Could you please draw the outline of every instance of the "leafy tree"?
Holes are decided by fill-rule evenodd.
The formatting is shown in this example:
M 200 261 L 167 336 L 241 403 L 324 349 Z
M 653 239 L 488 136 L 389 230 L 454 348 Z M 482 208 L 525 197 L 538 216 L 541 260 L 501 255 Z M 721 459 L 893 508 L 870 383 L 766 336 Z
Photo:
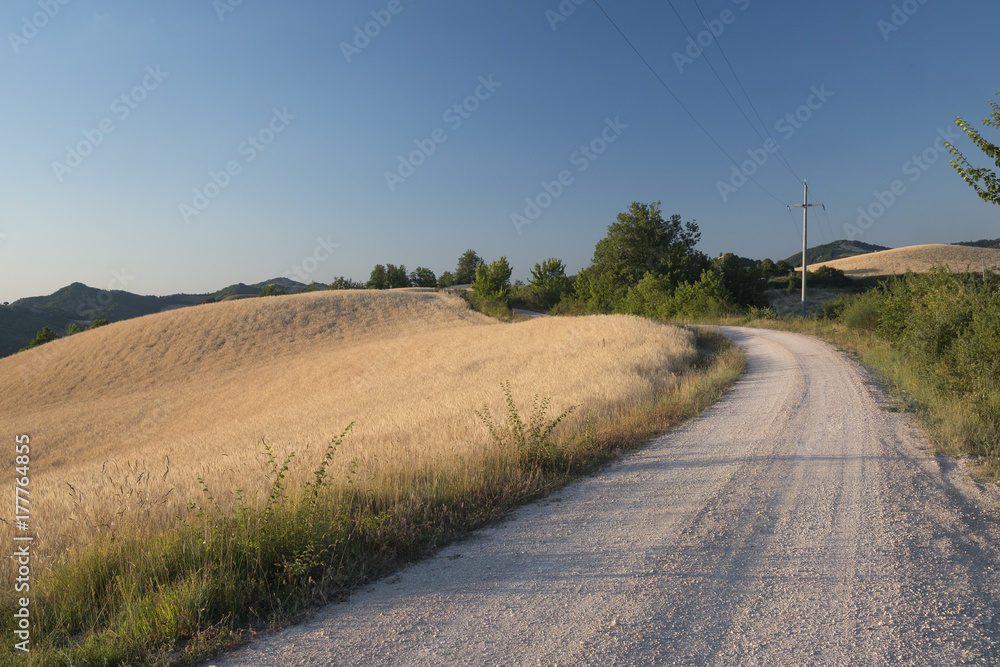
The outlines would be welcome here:
M 435 287 L 438 285 L 438 281 L 434 273 L 430 269 L 423 267 L 417 267 L 410 275 L 410 284 L 417 287 Z
M 360 282 L 354 281 L 343 276 L 338 276 L 328 285 L 327 289 L 332 290 L 364 289 L 365 285 Z
M 312 281 L 304 290 L 304 292 L 312 292 L 317 291 L 322 287 L 318 282 Z
M 769 258 L 766 258 L 759 263 L 759 267 L 761 271 L 765 276 L 769 276 L 776 275 L 777 271 L 775 263 Z
M 472 284 L 473 291 L 479 296 L 486 299 L 505 299 L 510 292 L 510 278 L 512 270 L 504 255 L 500 259 L 488 265 L 480 264 L 476 271 L 475 279 Z
M 822 265 L 814 271 L 808 272 L 810 282 L 817 285 L 836 286 L 845 286 L 850 284 L 851 279 L 846 276 L 843 270 L 831 267 L 827 265 Z
M 269 284 L 264 287 L 259 293 L 258 296 L 263 297 L 285 295 L 285 292 L 279 288 Z
M 445 271 L 440 276 L 437 281 L 437 286 L 442 288 L 446 288 L 456 284 L 455 277 L 453 273 L 449 271 Z
M 768 305 L 764 292 L 767 287 L 766 279 L 762 270 L 755 261 L 739 257 L 732 253 L 727 253 L 712 261 L 713 269 L 718 272 L 727 291 L 736 305 L 746 307 L 764 307 Z
M 1000 205 L 1000 179 L 995 172 L 987 168 L 973 168 L 962 153 L 948 141 L 945 145 L 954 159 L 949 162 L 968 184 L 973 187 L 981 198 L 985 201 Z M 984 153 L 1000 167 L 1000 147 L 987 141 L 979 132 L 959 116 L 955 122 Z M 1000 128 L 1000 106 L 994 100 L 989 101 L 992 111 L 983 121 L 985 125 L 996 128 Z M 996 94 L 1000 98 L 1000 90 Z
M 652 273 L 647 273 L 636 285 L 632 286 L 619 306 L 619 311 L 626 314 L 658 318 L 666 318 L 672 316 L 672 295 L 673 287 L 665 277 Z
M 410 280 L 405 265 L 396 266 L 392 264 L 387 264 L 386 269 L 386 277 L 390 288 L 402 288 L 410 286 Z
M 38 347 L 44 344 L 59 339 L 58 335 L 47 326 L 44 326 L 42 330 L 38 332 L 33 340 L 25 347 L 19 351 L 23 351 L 37 347 Z
M 631 287 L 637 284 L 648 273 L 665 278 L 668 284 L 675 287 L 684 282 L 696 282 L 708 264 L 707 256 L 694 249 L 701 236 L 697 226 L 692 220 L 683 224 L 679 215 L 674 215 L 668 220 L 664 220 L 660 211 L 660 201 L 648 204 L 632 203 L 628 211 L 617 215 L 617 222 L 609 226 L 607 236 L 596 244 L 591 267 L 578 276 L 576 287 L 578 297 L 588 302 L 588 308 L 593 311 L 608 312 L 616 309 Z
M 388 289 L 390 286 L 386 267 L 378 263 L 373 269 L 366 285 L 367 289 Z
M 563 294 L 568 293 L 570 288 L 570 281 L 565 272 L 565 264 L 557 258 L 549 258 L 540 264 L 536 263 L 531 272 L 531 278 L 529 282 L 533 290 L 540 300 L 550 305 L 559 301 Z
M 79 325 L 75 323 L 71 323 L 67 328 L 67 336 L 70 336 L 80 332 L 83 330 Z
M 673 296 L 673 302 L 674 316 L 687 317 L 711 316 L 717 317 L 736 310 L 722 276 L 718 271 L 705 270 L 697 282 L 691 283 L 686 282 L 678 286 Z
M 109 324 L 109 320 L 105 319 L 96 319 L 86 329 L 91 330 L 106 326 Z
M 780 260 L 775 263 L 775 271 L 776 275 L 786 275 L 794 268 L 785 260 Z
M 455 284 L 463 285 L 472 283 L 475 279 L 477 274 L 477 269 L 484 264 L 484 260 L 473 250 L 469 249 L 462 254 L 458 261 L 458 265 L 454 276 Z

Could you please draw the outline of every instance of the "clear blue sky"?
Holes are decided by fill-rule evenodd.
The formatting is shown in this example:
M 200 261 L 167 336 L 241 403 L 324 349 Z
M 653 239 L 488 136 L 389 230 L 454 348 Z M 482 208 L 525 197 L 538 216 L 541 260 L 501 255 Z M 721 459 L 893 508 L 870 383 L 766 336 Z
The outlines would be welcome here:
M 662 201 L 663 212 L 699 222 L 704 252 L 782 258 L 800 247 L 801 213 L 789 214 L 782 204 L 802 202 L 802 186 L 758 137 L 709 68 L 713 64 L 753 122 L 760 126 L 721 54 L 725 52 L 780 153 L 829 211 L 812 210 L 810 245 L 835 239 L 898 180 L 905 189 L 857 239 L 892 246 L 1000 237 L 1000 209 L 977 198 L 934 145 L 960 114 L 979 127 L 1000 84 L 1000 4 L 993 0 L 793 2 L 789 0 L 698 0 L 720 35 L 709 35 L 693 0 L 672 1 L 705 50 L 677 67 L 689 36 L 667 2 L 603 0 L 602 5 L 671 89 L 730 156 L 743 163 L 751 150 L 767 156 L 751 182 L 722 198 L 718 182 L 731 179 L 733 164 L 652 75 L 591 0 L 563 0 L 564 22 L 559 0 L 347 2 L 232 0 L 151 3 L 120 0 L 10 0 L 0 10 L 0 81 L 3 91 L 0 172 L 0 301 L 48 293 L 73 281 L 147 294 L 212 291 L 235 282 L 255 282 L 287 273 L 296 265 L 320 283 L 339 275 L 365 280 L 376 262 L 449 270 L 467 247 L 490 260 L 506 254 L 520 279 L 536 261 L 560 256 L 573 272 L 588 264 L 597 240 L 632 201 Z M 543 180 L 557 195 L 520 234 L 511 218 L 544 192 Z M 419 148 L 434 149 L 412 173 L 398 161 Z M 958 143 L 976 163 L 987 161 L 964 136 Z M 936 161 L 921 168 L 910 160 L 924 153 Z M 789 113 L 806 121 L 777 126 Z

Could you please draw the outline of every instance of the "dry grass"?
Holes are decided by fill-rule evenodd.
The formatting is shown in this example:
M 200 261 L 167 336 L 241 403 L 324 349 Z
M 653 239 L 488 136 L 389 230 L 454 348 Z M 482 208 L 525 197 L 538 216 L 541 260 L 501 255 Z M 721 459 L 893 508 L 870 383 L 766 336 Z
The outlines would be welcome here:
M 814 270 L 820 266 L 824 265 L 843 270 L 846 275 L 854 277 L 865 277 L 899 275 L 911 270 L 915 273 L 925 273 L 935 266 L 947 265 L 952 271 L 980 271 L 984 260 L 987 269 L 996 271 L 1000 264 L 1000 250 L 941 244 L 929 244 L 904 247 L 825 262 L 810 266 L 810 270 Z M 795 269 L 801 271 L 801 265 Z
M 271 491 L 262 441 L 271 444 L 279 457 L 292 450 L 310 463 L 291 468 L 290 486 L 306 479 L 331 438 L 351 422 L 356 422 L 329 474 L 344 480 L 357 458 L 355 478 L 361 485 L 409 469 L 456 466 L 478 456 L 489 440 L 474 411 L 486 404 L 495 415 L 505 412 L 500 383 L 509 379 L 516 400 L 529 404 L 533 395 L 551 396 L 553 414 L 579 404 L 573 418 L 613 419 L 675 384 L 694 358 L 694 339 L 688 331 L 632 317 L 545 318 L 508 326 L 474 312 L 456 295 L 419 291 L 337 291 L 225 302 L 154 315 L 89 331 L 0 361 L 0 431 L 31 435 L 32 525 L 39 538 L 35 553 L 48 557 L 124 532 L 155 532 L 170 524 L 191 500 L 205 501 L 200 476 L 223 508 L 234 505 L 237 488 L 258 503 Z M 12 496 L 12 473 L 0 483 L 0 492 Z

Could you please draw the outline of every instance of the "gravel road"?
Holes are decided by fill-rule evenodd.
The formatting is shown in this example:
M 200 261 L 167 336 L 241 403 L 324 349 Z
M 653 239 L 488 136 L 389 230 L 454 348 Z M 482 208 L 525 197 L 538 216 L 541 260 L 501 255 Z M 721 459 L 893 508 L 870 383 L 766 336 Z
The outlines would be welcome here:
M 797 334 L 739 328 L 722 329 L 747 352 L 749 371 L 727 396 L 701 416 L 596 475 L 516 512 L 511 518 L 354 595 L 349 602 L 324 608 L 307 624 L 264 638 L 212 665 L 395 665 L 898 664 L 1000 664 L 1000 496 L 995 485 L 976 485 L 962 466 L 933 456 L 910 416 L 895 411 L 862 368 L 824 343 Z

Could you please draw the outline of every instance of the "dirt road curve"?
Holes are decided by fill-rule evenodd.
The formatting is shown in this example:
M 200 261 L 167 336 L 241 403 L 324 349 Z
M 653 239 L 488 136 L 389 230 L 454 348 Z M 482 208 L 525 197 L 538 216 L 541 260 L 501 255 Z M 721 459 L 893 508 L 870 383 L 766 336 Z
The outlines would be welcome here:
M 1000 652 L 1000 496 L 974 485 L 962 468 L 922 452 L 923 439 L 908 416 L 892 412 L 862 369 L 825 344 L 790 333 L 733 328 L 724 330 L 747 352 L 750 370 L 729 395 L 702 416 L 596 476 L 520 511 L 511 519 L 355 595 L 347 604 L 330 606 L 309 623 L 264 639 L 213 665 L 344 665 L 563 664 L 635 665 L 658 664 L 999 664 Z

